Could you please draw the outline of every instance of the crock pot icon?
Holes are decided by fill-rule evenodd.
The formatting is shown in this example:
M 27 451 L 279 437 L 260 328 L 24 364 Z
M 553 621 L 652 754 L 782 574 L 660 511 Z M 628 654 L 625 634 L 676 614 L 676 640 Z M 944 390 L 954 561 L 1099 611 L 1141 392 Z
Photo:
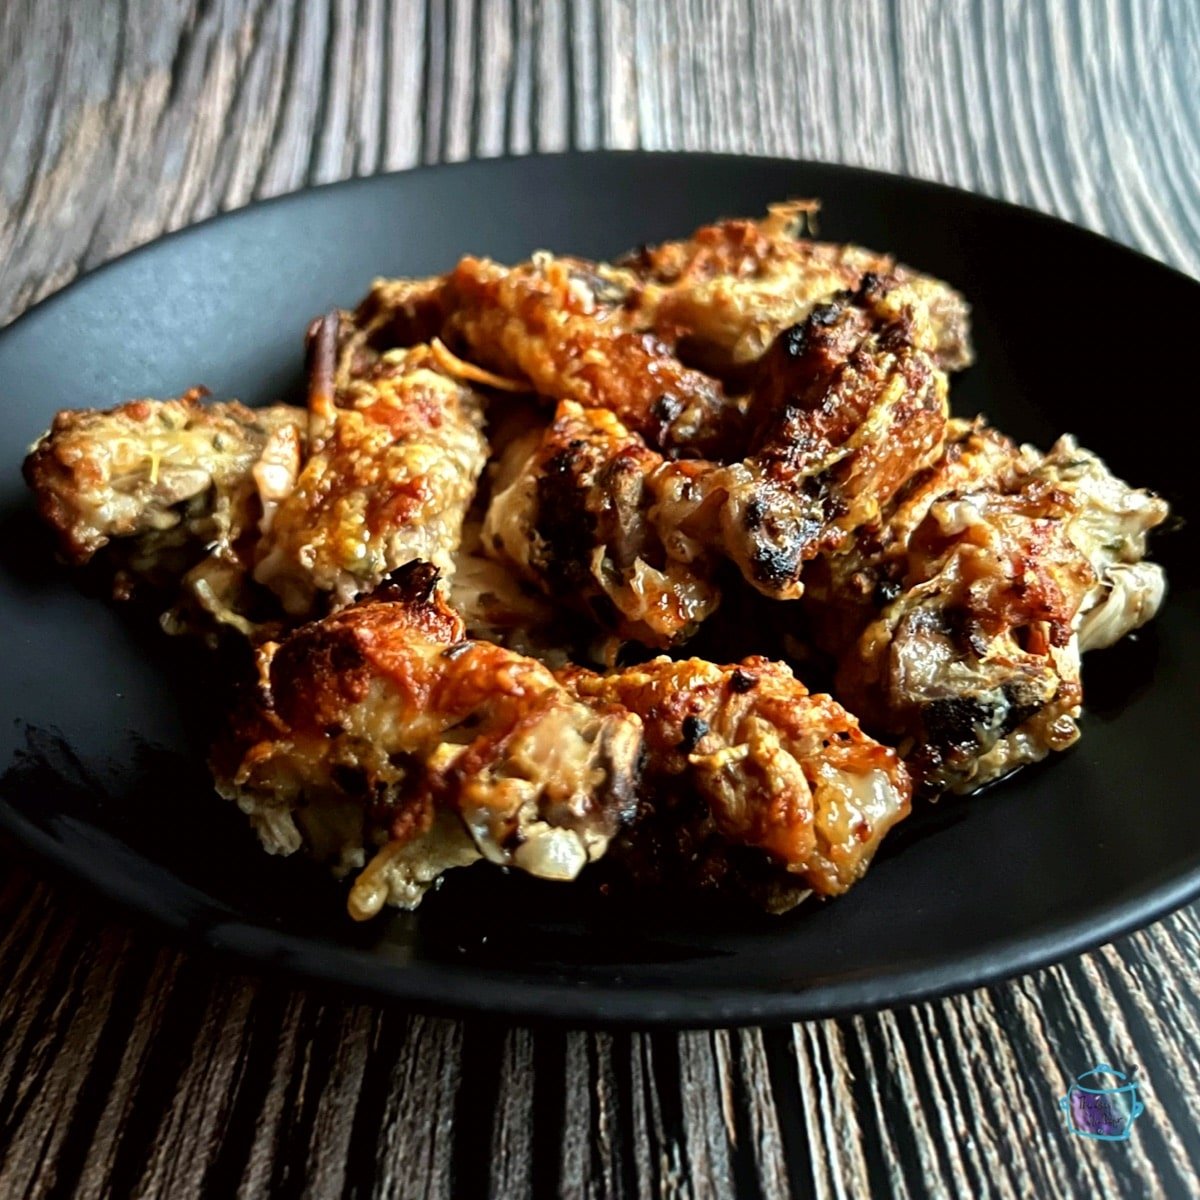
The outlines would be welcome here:
M 1072 1132 L 1085 1137 L 1101 1140 L 1125 1140 L 1129 1138 L 1134 1120 L 1145 1110 L 1137 1094 L 1138 1085 L 1125 1074 L 1106 1064 L 1099 1065 L 1077 1076 L 1065 1096 L 1060 1099 L 1060 1106 L 1067 1115 L 1068 1125 Z

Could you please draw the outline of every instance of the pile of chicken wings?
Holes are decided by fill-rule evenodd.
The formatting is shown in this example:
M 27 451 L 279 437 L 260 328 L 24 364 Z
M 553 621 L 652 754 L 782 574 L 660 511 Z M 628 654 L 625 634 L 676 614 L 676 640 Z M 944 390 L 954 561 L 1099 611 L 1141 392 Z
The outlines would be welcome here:
M 607 264 L 541 252 L 514 267 L 470 256 L 436 279 L 378 280 L 356 309 L 319 317 L 306 333 L 307 406 L 251 409 L 192 390 L 179 398 L 60 413 L 25 461 L 25 476 L 65 559 L 78 566 L 100 556 L 117 596 L 165 596 L 164 629 L 248 643 L 253 653 L 238 705 L 211 754 L 217 790 L 245 812 L 269 852 L 306 851 L 350 877 L 351 916 L 416 906 L 447 870 L 482 860 L 551 880 L 571 880 L 600 858 L 635 883 L 748 897 L 771 912 L 849 888 L 916 797 L 968 792 L 1079 738 L 1081 653 L 1108 646 L 1155 615 L 1165 593 L 1162 569 L 1146 560 L 1147 536 L 1168 514 L 1162 499 L 1124 483 L 1068 436 L 1043 453 L 949 410 L 949 375 L 970 365 L 969 308 L 960 293 L 881 254 L 804 237 L 813 204 L 777 204 L 763 220 L 727 220 Z

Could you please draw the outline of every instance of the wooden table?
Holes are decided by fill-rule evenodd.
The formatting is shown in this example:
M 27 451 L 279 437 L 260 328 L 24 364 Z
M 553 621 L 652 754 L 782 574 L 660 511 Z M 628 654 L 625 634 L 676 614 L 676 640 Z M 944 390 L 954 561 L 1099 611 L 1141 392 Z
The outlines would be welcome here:
M 417 1017 L 234 972 L 128 925 L 67 883 L 49 881 L 6 848 L 0 897 L 0 1196 L 58 1196 L 493 1195 L 900 1196 L 1200 1195 L 1200 1008 L 1196 965 L 1200 926 L 1195 907 L 1097 952 L 1009 984 L 893 1012 L 763 1031 L 631 1034 L 536 1030 Z M 0 8 L 0 321 L 118 252 L 215 212 L 321 181 L 466 157 L 602 146 L 733 150 L 842 161 L 944 180 L 1062 214 L 1194 273 L 1200 269 L 1200 7 L 1194 3 L 806 2 L 475 0 L 448 4 L 374 1 L 7 0 Z M 1148 1106 L 1128 1143 L 1090 1143 L 1066 1133 L 1056 1102 L 1073 1075 L 1099 1059 L 1137 1072 Z

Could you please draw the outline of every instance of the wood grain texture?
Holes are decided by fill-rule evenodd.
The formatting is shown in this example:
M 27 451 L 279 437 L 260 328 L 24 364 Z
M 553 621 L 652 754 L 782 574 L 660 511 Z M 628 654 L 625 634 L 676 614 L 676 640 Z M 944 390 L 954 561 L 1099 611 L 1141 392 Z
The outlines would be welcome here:
M 226 965 L 180 951 L 23 865 L 10 846 L 0 856 L 0 1196 L 650 1196 L 726 1197 L 1199 1195 L 1200 918 L 1194 908 L 1093 954 L 1009 984 L 889 1013 L 775 1029 L 684 1033 L 585 1033 L 432 1020 L 232 972 Z M 937 179 L 1030 204 L 1107 233 L 1195 275 L 1200 269 L 1200 6 L 1115 0 L 1084 4 L 898 0 L 891 3 L 541 0 L 122 0 L 6 0 L 0 17 L 0 322 L 112 255 L 213 213 L 319 181 L 468 157 L 601 146 L 748 151 L 862 164 Z M 1100 1058 L 1118 1062 L 1141 1078 L 1148 1106 L 1132 1141 L 1105 1147 L 1067 1135 L 1056 1104 L 1073 1074 Z

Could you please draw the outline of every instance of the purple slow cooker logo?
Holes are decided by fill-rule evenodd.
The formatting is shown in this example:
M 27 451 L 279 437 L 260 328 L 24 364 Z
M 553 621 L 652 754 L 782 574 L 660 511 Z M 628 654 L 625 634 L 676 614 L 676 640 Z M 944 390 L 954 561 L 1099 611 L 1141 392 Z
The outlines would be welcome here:
M 1138 1097 L 1137 1084 L 1124 1073 L 1102 1063 L 1076 1077 L 1065 1096 L 1061 1097 L 1059 1103 L 1067 1118 L 1068 1126 L 1072 1132 L 1087 1138 L 1115 1141 L 1129 1139 L 1135 1119 L 1144 1111 L 1144 1106 Z

